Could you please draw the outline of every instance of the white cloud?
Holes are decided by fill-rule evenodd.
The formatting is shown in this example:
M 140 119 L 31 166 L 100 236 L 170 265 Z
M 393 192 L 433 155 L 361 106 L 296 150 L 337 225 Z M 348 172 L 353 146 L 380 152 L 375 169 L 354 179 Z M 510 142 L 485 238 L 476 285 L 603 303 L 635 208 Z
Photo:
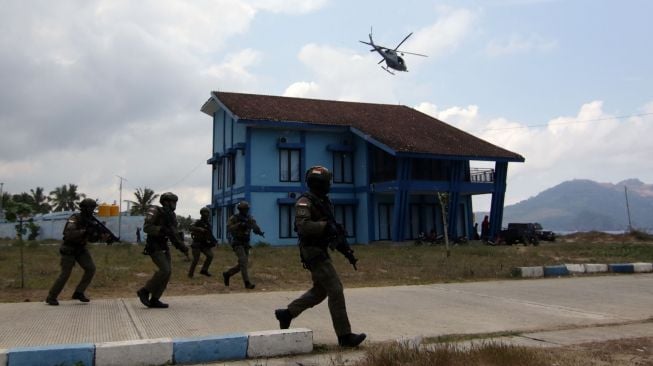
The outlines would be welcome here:
M 303 14 L 315 11 L 323 7 L 329 1 L 325 0 L 251 0 L 250 3 L 257 8 L 275 13 Z
M 432 58 L 437 58 L 459 46 L 468 35 L 474 24 L 476 19 L 475 13 L 468 9 L 458 8 L 460 9 L 444 9 L 440 18 L 433 24 L 416 31 L 400 48 L 407 51 L 425 54 Z M 410 62 L 426 62 L 420 57 L 413 57 Z
M 486 47 L 487 54 L 494 57 L 510 55 L 514 54 L 535 52 L 542 53 L 551 51 L 557 47 L 557 41 L 548 39 L 536 34 L 527 37 L 517 34 L 509 37 L 508 39 L 500 40 L 495 39 L 490 41 Z
M 318 85 L 314 82 L 296 82 L 292 84 L 284 91 L 283 96 L 292 97 L 303 97 L 307 98 L 314 97 L 318 97 L 320 93 Z

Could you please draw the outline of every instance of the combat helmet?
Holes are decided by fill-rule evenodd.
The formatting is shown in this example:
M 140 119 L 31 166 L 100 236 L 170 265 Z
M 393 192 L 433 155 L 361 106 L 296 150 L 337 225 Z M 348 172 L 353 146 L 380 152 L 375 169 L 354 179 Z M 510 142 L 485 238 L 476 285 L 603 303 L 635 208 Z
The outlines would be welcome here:
M 90 198 L 84 198 L 79 204 L 80 209 L 93 210 L 97 207 L 97 205 L 96 201 Z
M 306 183 L 311 190 L 317 193 L 326 194 L 329 192 L 332 178 L 332 173 L 326 168 L 322 166 L 313 166 L 307 170 L 305 177 Z
M 239 211 L 245 213 L 249 211 L 250 207 L 249 203 L 247 201 L 243 200 L 238 203 L 237 208 Z
M 178 200 L 178 196 L 171 192 L 164 192 L 160 197 L 159 202 L 162 204 L 167 201 L 177 202 Z

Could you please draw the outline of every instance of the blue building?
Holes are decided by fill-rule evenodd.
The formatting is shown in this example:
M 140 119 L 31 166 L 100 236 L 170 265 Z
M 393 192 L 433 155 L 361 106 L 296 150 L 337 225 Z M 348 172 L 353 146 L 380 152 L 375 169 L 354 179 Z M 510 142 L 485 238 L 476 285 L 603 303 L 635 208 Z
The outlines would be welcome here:
M 522 156 L 484 141 L 434 118 L 406 106 L 309 99 L 212 91 L 210 99 L 200 109 L 213 119 L 213 143 L 212 156 L 207 162 L 212 168 L 212 217 L 217 239 L 226 240 L 226 221 L 233 212 L 238 201 L 245 199 L 251 203 L 251 212 L 266 235 L 266 241 L 276 245 L 296 244 L 297 238 L 293 229 L 295 200 L 306 188 L 304 177 L 305 170 L 314 165 L 323 165 L 334 173 L 332 189 L 330 196 L 335 206 L 336 219 L 346 227 L 352 243 L 367 243 L 380 240 L 402 241 L 416 238 L 419 233 L 434 230 L 440 235 L 445 231 L 436 193 L 447 193 L 448 232 L 451 237 L 473 236 L 472 196 L 478 194 L 492 194 L 490 219 L 492 236 L 500 230 L 503 211 L 508 162 L 525 162 Z M 477 161 L 494 162 L 494 168 L 476 168 L 469 164 Z

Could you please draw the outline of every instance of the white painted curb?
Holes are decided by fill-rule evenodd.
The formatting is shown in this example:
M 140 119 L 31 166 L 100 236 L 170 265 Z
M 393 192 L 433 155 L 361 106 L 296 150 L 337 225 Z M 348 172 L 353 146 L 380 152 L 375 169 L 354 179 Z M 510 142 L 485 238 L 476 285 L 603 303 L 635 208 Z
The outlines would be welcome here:
M 268 357 L 272 357 L 282 355 L 309 353 L 313 351 L 313 335 L 312 330 L 304 328 L 294 328 L 296 329 L 275 330 L 252 332 L 248 333 L 249 343 L 248 342 L 247 358 Z
M 606 264 L 584 264 L 586 274 L 587 273 L 599 273 L 608 272 L 608 265 Z
M 651 263 L 645 263 L 639 262 L 637 263 L 633 263 L 634 272 L 637 273 L 646 273 L 653 272 L 653 264 Z
M 515 275 L 519 277 L 526 278 L 536 278 L 543 277 L 544 275 L 544 269 L 541 265 L 536 267 L 519 267 L 515 268 Z
M 585 273 L 586 269 L 585 268 L 582 264 L 565 264 L 566 267 L 569 273 L 572 274 Z
M 172 363 L 173 345 L 172 339 L 168 338 L 161 338 L 157 339 L 151 339 L 111 342 L 105 342 L 96 344 L 95 355 L 95 366 L 119 366 L 128 365 L 132 366 L 160 365 Z

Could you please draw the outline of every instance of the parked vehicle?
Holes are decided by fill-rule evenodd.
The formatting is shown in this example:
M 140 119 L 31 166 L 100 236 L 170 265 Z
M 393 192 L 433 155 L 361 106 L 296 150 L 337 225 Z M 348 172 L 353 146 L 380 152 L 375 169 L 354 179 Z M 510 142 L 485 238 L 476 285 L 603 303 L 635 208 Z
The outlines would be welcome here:
M 503 229 L 499 234 L 499 240 L 497 241 L 510 245 L 520 243 L 527 245 L 532 244 L 536 246 L 539 245 L 539 240 L 535 224 L 531 223 L 509 223 L 507 229 Z
M 555 241 L 556 239 L 555 233 L 553 231 L 543 230 L 543 229 L 542 225 L 538 223 L 534 223 L 537 236 L 539 240 L 548 241 Z

